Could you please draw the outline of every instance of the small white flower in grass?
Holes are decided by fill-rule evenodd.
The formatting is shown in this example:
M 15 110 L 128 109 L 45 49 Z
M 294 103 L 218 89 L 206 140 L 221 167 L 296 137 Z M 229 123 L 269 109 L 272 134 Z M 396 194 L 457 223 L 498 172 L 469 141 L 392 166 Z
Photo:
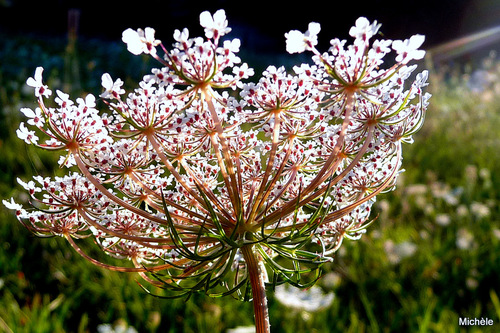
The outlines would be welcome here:
M 31 144 L 35 144 L 37 143 L 39 138 L 36 136 L 34 131 L 31 131 L 27 129 L 23 121 L 22 123 L 21 121 L 19 129 L 16 130 L 16 135 L 17 133 L 18 138 L 24 140 L 26 143 Z
M 472 202 L 470 206 L 470 210 L 473 215 L 477 218 L 479 219 L 487 217 L 490 215 L 490 210 L 488 206 L 482 203 L 478 202 Z
M 140 29 L 134 30 L 130 28 L 125 30 L 122 34 L 122 41 L 127 44 L 127 49 L 132 53 L 136 55 L 143 53 L 152 55 L 156 54 L 156 48 L 154 48 L 162 42 L 160 40 L 156 40 L 154 35 L 156 31 L 152 28 L 148 27 L 144 29 L 146 30 Z
M 413 243 L 409 241 L 405 241 L 399 244 L 395 244 L 391 240 L 387 240 L 384 244 L 384 249 L 386 253 L 388 259 L 391 264 L 398 264 L 404 259 L 412 256 L 417 250 L 417 246 Z
M 451 219 L 449 215 L 447 214 L 438 214 L 435 219 L 436 223 L 441 226 L 447 226 L 451 223 Z
M 232 30 L 228 26 L 228 22 L 226 19 L 226 15 L 224 10 L 218 10 L 213 16 L 207 11 L 202 12 L 200 15 L 200 25 L 205 28 L 205 36 L 209 39 L 213 38 L 216 40 L 220 37 L 230 32 Z
M 469 290 L 475 290 L 479 286 L 479 282 L 475 278 L 471 277 L 468 277 L 466 280 L 466 285 Z
M 456 210 L 456 213 L 458 217 L 467 217 L 469 214 L 469 210 L 466 206 L 462 204 L 463 205 L 459 205 Z
M 491 176 L 491 171 L 489 169 L 485 168 L 481 168 L 478 173 L 480 178 L 484 180 L 489 180 Z
M 320 31 L 321 27 L 319 23 L 311 22 L 308 26 L 308 30 L 304 33 L 297 30 L 293 30 L 285 34 L 286 40 L 286 48 L 287 52 L 292 53 L 301 53 L 307 50 L 312 50 L 313 47 L 317 45 L 318 41 L 317 35 Z
M 101 83 L 105 90 L 102 94 L 98 95 L 102 98 L 118 98 L 119 95 L 125 93 L 125 90 L 121 89 L 122 84 L 123 86 L 123 81 L 120 79 L 115 80 L 117 81 L 113 81 L 110 75 L 111 74 L 106 73 L 102 75 L 102 81 Z
M 428 189 L 427 185 L 423 184 L 410 184 L 412 185 L 408 185 L 405 189 L 405 193 L 410 196 L 422 196 L 427 194 L 428 190 Z
M 500 229 L 496 228 L 492 230 L 493 235 L 496 239 L 500 240 Z
M 320 287 L 316 286 L 303 290 L 298 288 L 286 285 L 280 285 L 276 287 L 275 294 L 276 299 L 285 306 L 300 311 L 315 312 L 328 307 L 332 304 L 334 297 L 334 293 L 330 292 L 325 295 Z
M 121 320 L 119 320 L 118 323 L 114 326 L 110 324 L 102 324 L 98 325 L 97 329 L 98 333 L 137 333 L 137 331 L 134 327 L 130 326 L 127 326 L 127 324 Z
M 29 77 L 26 82 L 27 85 L 32 87 L 35 88 L 35 96 L 38 97 L 44 96 L 45 97 L 49 97 L 52 93 L 52 91 L 47 86 L 43 84 L 42 79 L 43 67 L 37 67 L 35 73 L 34 77 Z
M 321 280 L 323 284 L 326 288 L 332 288 L 330 289 L 336 288 L 339 286 L 342 281 L 342 278 L 340 274 L 335 272 L 329 272 L 323 276 Z
M 417 50 L 423 43 L 426 37 L 422 35 L 415 35 L 403 41 L 397 40 L 392 43 L 392 48 L 397 52 L 398 56 L 396 57 L 396 61 L 399 62 L 406 63 L 412 60 L 418 60 L 422 59 L 425 55 L 425 50 Z
M 468 250 L 474 247 L 475 245 L 474 236 L 470 231 L 465 228 L 462 228 L 457 231 L 456 236 L 456 245 L 459 249 L 464 250 Z

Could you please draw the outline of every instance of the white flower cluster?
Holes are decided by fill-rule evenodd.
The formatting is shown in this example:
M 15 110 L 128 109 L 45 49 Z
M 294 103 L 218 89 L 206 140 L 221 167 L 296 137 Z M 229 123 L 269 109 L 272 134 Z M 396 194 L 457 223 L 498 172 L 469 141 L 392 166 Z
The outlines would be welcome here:
M 42 67 L 26 82 L 34 88 L 40 106 L 34 110 L 21 109 L 28 120 L 20 125 L 17 135 L 27 143 L 46 149 L 67 152 L 60 162 L 65 167 L 76 166 L 80 171 L 61 178 L 34 178 L 38 182 L 21 183 L 31 195 L 34 210 L 26 210 L 12 200 L 4 205 L 16 210 L 20 220 L 34 232 L 64 236 L 82 253 L 71 238 L 93 236 L 104 251 L 113 256 L 132 260 L 138 272 L 182 267 L 187 272 L 213 267 L 225 267 L 223 263 L 207 264 L 215 258 L 234 259 L 239 248 L 248 243 L 257 244 L 262 256 L 282 254 L 296 245 L 294 237 L 308 237 L 324 248 L 320 257 L 336 252 L 344 237 L 356 240 L 364 233 L 376 195 L 393 188 L 401 166 L 403 142 L 412 142 L 412 135 L 421 127 L 430 95 L 423 92 L 428 72 L 419 73 L 412 85 L 405 84 L 416 67 L 406 65 L 423 57 L 424 51 L 418 50 L 424 37 L 416 35 L 405 41 L 371 40 L 378 32 L 379 24 L 360 17 L 350 32 L 355 41 L 351 44 L 333 38 L 329 52 L 321 53 L 316 49 L 320 24 L 311 22 L 306 33 L 292 31 L 286 34 L 288 52 L 312 51 L 314 64 L 297 66 L 291 74 L 282 67 L 269 66 L 256 82 L 242 82 L 255 72 L 237 56 L 241 41 L 222 39 L 230 31 L 224 11 L 220 10 L 213 15 L 205 11 L 199 17 L 206 36 L 191 38 L 187 28 L 174 31 L 174 43 L 170 50 L 157 40 L 153 28 L 123 31 L 123 40 L 133 54 L 150 53 L 163 67 L 153 69 L 133 92 L 126 94 L 122 79 L 113 80 L 109 74 L 102 75 L 103 97 L 109 109 L 108 113 L 98 112 L 92 94 L 73 103 L 64 92 L 57 91 L 56 107 L 47 106 L 51 91 L 42 82 Z M 383 70 L 383 58 L 392 51 L 396 52 L 395 63 Z M 143 268 L 145 264 L 156 264 L 155 268 Z
M 382 41 L 378 40 L 373 43 L 373 47 L 370 51 L 373 57 L 377 57 L 381 59 L 386 53 L 390 51 L 389 47 L 390 45 L 397 54 L 396 61 L 402 63 L 407 63 L 412 60 L 419 60 L 424 57 L 425 51 L 417 49 L 423 44 L 425 38 L 421 35 L 415 35 L 408 39 L 403 41 L 399 40 L 394 41 L 386 40 Z M 308 29 L 305 33 L 295 30 L 285 33 L 287 50 L 290 53 L 301 53 L 307 50 L 314 51 L 318 41 L 317 35 L 320 33 L 321 28 L 319 23 L 313 22 L 309 24 Z M 376 22 L 370 23 L 365 17 L 361 17 L 356 20 L 356 24 L 350 29 L 349 34 L 355 38 L 354 47 L 362 47 L 363 50 L 370 39 L 377 34 L 381 25 Z M 336 53 L 339 42 L 343 45 L 345 41 L 340 42 L 337 38 L 330 42 Z
M 284 285 L 276 286 L 275 296 L 278 301 L 285 306 L 291 309 L 299 311 L 315 312 L 328 307 L 332 304 L 335 296 L 333 292 L 330 292 L 325 294 L 320 287 L 314 286 L 306 290 Z

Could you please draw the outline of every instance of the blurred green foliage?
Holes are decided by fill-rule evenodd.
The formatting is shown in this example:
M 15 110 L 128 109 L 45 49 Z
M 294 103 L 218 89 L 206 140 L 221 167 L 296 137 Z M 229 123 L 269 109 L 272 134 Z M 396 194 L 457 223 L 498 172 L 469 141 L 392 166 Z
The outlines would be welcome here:
M 479 85 L 473 79 L 479 69 L 462 70 L 442 68 L 432 71 L 429 89 L 433 96 L 424 127 L 415 138 L 415 144 L 405 147 L 404 173 L 395 192 L 379 196 L 376 208 L 379 219 L 358 242 L 345 242 L 332 264 L 328 265 L 319 284 L 325 291 L 334 291 L 335 299 L 329 308 L 312 313 L 287 308 L 269 295 L 272 332 L 496 332 L 500 330 L 500 207 L 500 151 L 500 64 L 489 58 L 480 69 L 487 79 Z M 0 332 L 96 332 L 109 323 L 143 332 L 223 332 L 230 328 L 253 325 L 252 305 L 231 298 L 213 299 L 196 294 L 190 299 L 163 300 L 148 295 L 135 283 L 141 279 L 135 275 L 102 270 L 83 260 L 61 239 L 42 239 L 34 237 L 18 223 L 13 215 L 1 205 L 0 210 Z M 82 91 L 100 94 L 100 75 L 105 72 L 124 79 L 129 88 L 153 65 L 145 58 L 131 56 L 120 43 L 86 40 L 69 47 L 65 39 L 42 39 L 31 36 L 0 36 L 0 198 L 6 199 L 12 196 L 23 199 L 23 194 L 15 180 L 17 176 L 27 180 L 34 174 L 53 175 L 56 157 L 32 149 L 16 138 L 15 132 L 22 115 L 18 111 L 21 106 L 34 107 L 35 100 L 23 84 L 37 66 L 45 66 L 44 78 L 52 89 L 71 91 L 75 99 Z M 458 327 L 459 317 L 493 318 L 494 326 L 478 327 Z M 92 251 L 91 244 L 82 244 L 95 257 L 102 254 Z

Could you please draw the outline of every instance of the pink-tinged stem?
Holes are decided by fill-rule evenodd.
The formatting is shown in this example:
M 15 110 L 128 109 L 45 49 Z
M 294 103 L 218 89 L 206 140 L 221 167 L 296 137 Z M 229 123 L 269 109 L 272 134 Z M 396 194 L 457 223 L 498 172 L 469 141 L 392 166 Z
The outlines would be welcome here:
M 249 276 L 252 289 L 253 304 L 255 319 L 256 333 L 270 333 L 270 328 L 269 315 L 267 303 L 267 298 L 265 288 L 265 283 L 264 278 L 265 274 L 259 264 L 258 258 L 258 254 L 254 251 L 253 246 L 245 246 L 241 248 L 247 267 L 247 272 Z
M 321 170 L 314 179 L 307 187 L 304 191 L 305 194 L 314 189 L 318 187 L 322 182 L 325 179 L 333 172 L 332 165 L 339 157 L 338 155 L 344 143 L 345 136 L 351 119 L 351 115 L 354 108 L 355 100 L 355 91 L 348 90 L 346 93 L 346 104 L 344 114 L 344 119 L 338 139 L 333 151 Z
M 219 155 L 218 158 L 221 171 L 227 170 L 227 175 L 224 175 L 224 180 L 234 209 L 236 220 L 241 215 L 242 207 L 240 198 L 238 195 L 239 191 L 238 189 L 239 185 L 235 174 L 233 162 L 230 150 L 224 134 L 222 123 L 217 114 L 216 110 L 209 87 L 204 87 L 201 92 L 204 99 L 207 104 L 211 117 L 214 122 L 221 145 L 222 155 L 225 163 L 221 162 Z M 217 155 L 218 154 L 218 150 L 215 144 L 214 149 Z M 212 139 L 212 144 L 216 143 L 218 141 Z

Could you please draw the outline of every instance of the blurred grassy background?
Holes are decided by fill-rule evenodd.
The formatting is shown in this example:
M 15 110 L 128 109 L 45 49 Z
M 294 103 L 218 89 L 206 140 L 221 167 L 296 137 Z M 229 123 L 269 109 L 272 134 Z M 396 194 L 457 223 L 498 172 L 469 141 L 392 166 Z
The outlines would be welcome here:
M 313 313 L 286 307 L 269 295 L 272 332 L 498 332 L 500 328 L 500 209 L 498 204 L 500 197 L 500 64 L 493 58 L 488 58 L 479 66 L 432 68 L 429 89 L 433 96 L 425 125 L 415 138 L 415 144 L 405 147 L 404 172 L 396 192 L 379 196 L 376 206 L 378 220 L 361 240 L 353 243 L 346 241 L 334 262 L 325 268 L 325 276 L 318 282 L 325 292 L 335 292 L 334 302 L 327 308 Z M 211 299 L 203 295 L 196 295 L 188 301 L 159 299 L 146 295 L 137 284 L 135 275 L 104 271 L 83 260 L 61 239 L 40 239 L 33 236 L 1 205 L 0 213 L 0 332 L 113 332 L 128 327 L 130 332 L 224 332 L 233 327 L 253 325 L 252 306 L 227 297 L 223 299 Z M 32 76 L 37 66 L 45 66 L 44 79 L 52 89 L 71 91 L 74 99 L 84 91 L 100 94 L 100 77 L 103 71 L 124 79 L 129 89 L 153 64 L 145 57 L 134 57 L 120 44 L 90 40 L 69 41 L 55 38 L 39 39 L 34 36 L 0 36 L 0 197 L 4 199 L 24 196 L 15 180 L 17 176 L 28 180 L 33 174 L 52 175 L 55 157 L 26 146 L 14 133 L 23 115 L 18 111 L 22 106 L 35 107 L 32 92 L 23 85 L 27 77 Z M 492 318 L 495 326 L 466 328 L 458 326 L 458 317 Z

